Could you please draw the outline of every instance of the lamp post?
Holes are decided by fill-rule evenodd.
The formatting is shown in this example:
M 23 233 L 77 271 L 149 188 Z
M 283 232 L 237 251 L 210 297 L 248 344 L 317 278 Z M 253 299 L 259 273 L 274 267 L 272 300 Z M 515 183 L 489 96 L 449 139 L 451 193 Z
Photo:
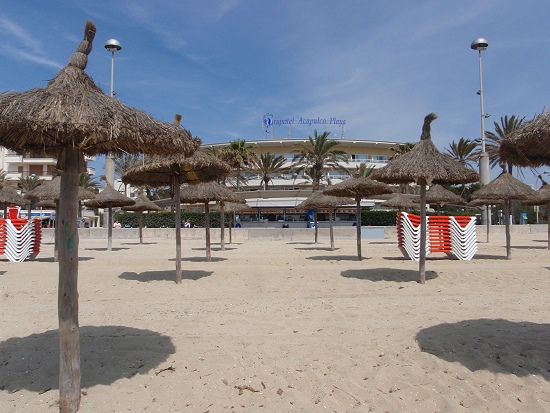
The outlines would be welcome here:
M 120 42 L 115 39 L 110 39 L 105 42 L 105 47 L 107 51 L 111 52 L 111 68 L 110 91 L 110 96 L 113 97 L 115 96 L 114 85 L 114 54 L 122 49 Z M 105 166 L 105 174 L 106 182 L 113 186 L 114 186 L 114 160 L 113 155 L 109 153 L 106 157 Z
M 485 185 L 490 182 L 489 159 L 485 145 L 485 132 L 484 121 L 489 115 L 485 114 L 484 107 L 483 79 L 482 74 L 482 62 L 481 51 L 486 50 L 488 46 L 487 40 L 483 38 L 476 38 L 471 44 L 471 49 L 478 51 L 479 55 L 480 88 L 478 93 L 480 97 L 481 128 L 481 152 L 479 160 L 479 164 L 480 182 L 481 186 Z M 487 215 L 486 211 L 482 211 L 482 224 L 486 224 L 488 219 L 491 219 Z
M 120 51 L 122 47 L 119 41 L 115 39 L 110 39 L 105 42 L 105 47 L 107 51 L 111 52 L 111 68 L 110 91 L 110 96 L 114 98 L 115 94 L 114 87 L 114 56 L 115 52 Z M 105 181 L 109 184 L 114 187 L 114 181 L 115 169 L 114 158 L 112 153 L 107 153 L 105 160 Z M 108 212 L 104 213 L 104 227 L 106 227 L 110 221 L 110 217 L 107 216 Z

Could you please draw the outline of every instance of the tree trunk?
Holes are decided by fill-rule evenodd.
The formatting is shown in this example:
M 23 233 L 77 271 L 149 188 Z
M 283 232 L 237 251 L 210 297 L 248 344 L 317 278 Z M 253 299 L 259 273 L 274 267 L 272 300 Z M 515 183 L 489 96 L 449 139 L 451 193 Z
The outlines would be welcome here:
M 361 198 L 360 196 L 356 196 L 356 230 L 357 248 L 358 260 L 360 261 L 362 260 L 361 243 L 361 208 L 360 201 L 361 203 Z
M 206 242 L 206 261 L 209 262 L 211 261 L 211 248 L 210 233 L 210 229 L 209 208 L 209 204 L 207 201 L 205 204 L 205 224 L 206 236 L 205 234 Z
M 222 200 L 220 203 L 220 214 L 221 212 L 220 219 L 220 231 L 221 231 L 220 235 L 221 247 L 221 251 L 225 251 L 225 212 L 224 208 L 225 204 Z
M 489 212 L 489 205 L 486 205 L 486 213 L 487 217 L 486 230 L 486 242 L 489 243 L 489 239 L 490 229 L 491 218 L 492 218 Z
M 426 236 L 427 232 L 426 213 L 426 179 L 419 179 L 420 191 L 420 223 L 421 227 L 420 236 L 419 268 L 419 283 L 424 285 L 425 281 L 425 272 L 426 250 Z
M 112 238 L 113 222 L 112 205 L 109 205 L 108 210 L 108 218 L 109 222 L 108 223 L 108 244 L 107 251 L 112 251 Z
M 59 262 L 59 228 L 58 222 L 59 214 L 59 200 L 55 200 L 54 203 L 55 201 L 56 218 L 54 222 L 54 262 Z
M 329 207 L 329 225 L 330 231 L 329 229 L 330 235 L 330 240 L 331 250 L 334 251 L 334 240 L 333 221 L 333 217 L 332 219 L 333 212 L 333 208 L 331 207 Z
M 59 391 L 59 413 L 73 413 L 79 410 L 81 394 L 80 345 L 78 310 L 78 249 L 79 241 L 77 227 L 77 203 L 79 179 L 78 165 L 79 159 L 79 150 L 68 147 L 61 154 L 64 159 L 65 169 L 61 174 L 61 195 L 59 203 L 59 213 L 56 217 L 59 239 L 59 277 L 58 308 L 60 351 Z
M 179 176 L 174 174 L 173 181 L 174 188 L 175 210 L 175 221 L 176 243 L 176 283 L 181 285 L 182 279 L 181 252 L 181 210 L 180 187 Z
M 505 227 L 506 245 L 506 249 L 507 259 L 511 259 L 510 233 L 510 201 L 505 199 L 504 202 Z
M 143 242 L 143 211 L 139 211 L 139 234 L 140 244 L 144 243 Z

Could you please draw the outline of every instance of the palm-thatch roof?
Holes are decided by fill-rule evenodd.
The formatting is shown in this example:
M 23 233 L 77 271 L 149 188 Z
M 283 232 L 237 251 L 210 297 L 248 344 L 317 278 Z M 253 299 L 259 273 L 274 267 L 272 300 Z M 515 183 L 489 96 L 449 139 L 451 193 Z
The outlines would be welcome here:
M 144 211 L 160 211 L 162 208 L 147 198 L 144 194 L 140 194 L 135 200 L 135 204 L 122 207 L 121 209 L 125 211 L 137 211 L 135 212 Z
M 56 175 L 52 180 L 43 182 L 43 183 L 34 189 L 26 193 L 24 196 L 26 198 L 33 201 L 44 200 L 59 200 L 61 196 L 61 177 Z M 79 187 L 78 190 L 78 199 L 80 200 L 93 199 L 96 195 L 95 193 L 89 190 Z
M 231 169 L 229 165 L 217 158 L 201 151 L 197 151 L 191 157 L 186 157 L 181 155 L 161 156 L 148 156 L 144 158 L 143 164 L 134 166 L 122 176 L 122 182 L 136 186 L 143 186 L 156 187 L 166 185 L 171 185 L 174 175 L 179 176 L 179 184 L 184 183 L 194 184 L 216 180 L 228 175 Z
M 425 180 L 427 184 L 456 183 L 465 183 L 474 182 L 479 180 L 479 175 L 474 171 L 467 168 L 450 156 L 439 152 L 431 140 L 430 127 L 431 122 L 438 117 L 432 113 L 425 117 L 421 140 L 408 152 L 400 155 L 389 160 L 385 167 L 373 170 L 371 178 L 382 182 L 393 183 L 406 183 L 415 182 L 420 183 L 421 178 Z
M 220 203 L 213 205 L 211 209 L 214 211 L 221 211 L 222 209 L 222 202 L 223 204 L 223 208 L 224 212 L 237 212 L 245 210 L 250 208 L 250 206 L 244 201 L 241 203 L 230 202 L 220 201 Z
M 463 198 L 453 192 L 446 189 L 440 185 L 433 185 L 426 193 L 426 202 L 429 204 L 438 203 L 436 204 L 455 203 L 461 203 L 465 202 Z
M 36 148 L 57 156 L 65 146 L 76 147 L 86 154 L 93 155 L 105 153 L 159 153 L 168 155 L 175 152 L 190 155 L 199 147 L 200 141 L 192 138 L 187 131 L 157 120 L 143 112 L 129 107 L 104 93 L 84 71 L 96 32 L 96 27 L 91 21 L 87 21 L 84 32 L 85 37 L 65 68 L 61 69 L 45 88 L 37 88 L 22 92 L 8 92 L 0 94 L 0 145 L 14 150 Z
M 523 201 L 524 204 L 529 205 L 545 205 L 550 203 L 550 185 L 544 183 L 539 190 L 536 191 L 535 196 L 534 198 Z
M 303 209 L 326 208 L 333 208 L 337 206 L 346 205 L 351 205 L 355 204 L 355 200 L 353 198 L 327 195 L 322 192 L 315 191 L 306 199 L 303 202 L 296 206 L 296 209 Z
M 498 201 L 517 200 L 531 200 L 536 199 L 536 192 L 528 185 L 522 182 L 504 170 L 496 179 L 495 179 L 478 190 L 474 192 L 471 196 L 472 199 L 494 200 Z
M 358 260 L 362 260 L 361 243 L 361 207 L 360 202 L 363 198 L 376 195 L 391 194 L 393 191 L 390 186 L 384 183 L 376 181 L 366 177 L 361 177 L 355 176 L 334 185 L 328 187 L 322 192 L 326 195 L 346 197 L 351 197 L 355 199 L 356 203 L 356 215 L 357 225 L 356 230 L 357 256 Z
M 214 182 L 205 183 L 194 185 L 185 185 L 180 187 L 181 202 L 186 203 L 207 203 L 217 201 L 240 203 L 246 202 L 235 193 L 225 186 Z
M 57 208 L 55 201 L 49 200 L 43 200 L 36 203 L 35 206 L 40 208 L 55 209 Z
M 499 151 L 499 157 L 504 162 L 524 167 L 539 167 L 545 165 L 550 165 L 550 112 L 544 110 L 543 112 L 530 121 L 524 123 L 517 129 L 504 139 L 501 140 Z
M 107 183 L 105 188 L 92 199 L 90 199 L 84 202 L 84 205 L 94 208 L 119 207 L 127 206 L 136 204 L 134 200 L 121 193 L 117 191 L 108 183 Z
M 26 205 L 28 202 L 24 197 L 19 194 L 15 188 L 9 185 L 4 185 L 0 190 L 0 203 L 5 204 L 17 205 L 22 206 Z
M 408 209 L 419 209 L 419 197 L 417 196 L 412 197 L 408 196 L 408 197 L 403 194 L 396 194 L 394 197 L 383 202 L 379 205 L 387 208 Z

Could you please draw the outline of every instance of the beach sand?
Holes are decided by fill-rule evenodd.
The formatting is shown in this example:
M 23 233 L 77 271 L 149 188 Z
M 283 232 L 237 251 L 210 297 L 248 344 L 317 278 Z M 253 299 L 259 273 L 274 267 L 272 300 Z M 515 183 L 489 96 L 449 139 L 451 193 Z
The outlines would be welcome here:
M 204 241 L 183 241 L 183 284 L 175 285 L 175 240 L 148 240 L 142 245 L 133 240 L 114 239 L 112 252 L 106 252 L 106 240 L 81 240 L 79 271 L 82 392 L 80 412 L 550 412 L 550 266 L 545 234 L 513 235 L 512 261 L 505 260 L 504 236 L 493 236 L 490 244 L 480 242 L 478 255 L 471 261 L 451 260 L 437 253 L 427 260 L 427 284 L 418 285 L 418 263 L 403 258 L 394 239 L 363 240 L 364 261 L 357 261 L 355 240 L 336 240 L 336 250 L 331 252 L 329 242 L 243 241 L 227 245 L 226 252 L 213 243 L 213 262 L 205 262 Z M 58 386 L 57 286 L 59 265 L 52 260 L 53 246 L 47 239 L 37 260 L 20 263 L 0 261 L 0 412 L 57 412 Z

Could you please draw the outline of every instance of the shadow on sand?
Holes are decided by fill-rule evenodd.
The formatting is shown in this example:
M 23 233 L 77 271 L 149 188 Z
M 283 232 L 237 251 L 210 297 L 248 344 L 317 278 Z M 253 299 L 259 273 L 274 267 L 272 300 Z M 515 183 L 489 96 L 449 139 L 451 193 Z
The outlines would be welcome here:
M 151 331 L 122 326 L 85 326 L 80 328 L 81 346 L 81 360 L 82 388 L 98 385 L 109 385 L 122 378 L 129 378 L 137 374 L 144 374 L 168 359 L 169 355 L 175 353 L 175 347 L 170 337 Z M 49 389 L 58 389 L 59 351 L 59 339 L 57 329 L 22 337 L 16 337 L 0 342 L 0 363 L 2 370 L 0 377 L 0 388 L 7 392 L 20 388 L 36 392 L 40 392 Z
M 306 257 L 306 259 L 320 261 L 359 261 L 357 255 L 328 255 L 326 256 L 316 256 Z M 368 260 L 370 258 L 366 257 L 362 257 L 362 261 Z
M 146 271 L 141 273 L 131 272 L 125 272 L 120 275 L 119 278 L 127 280 L 137 281 L 141 282 L 162 281 L 166 281 L 175 282 L 176 274 L 175 270 L 165 270 L 163 271 Z M 214 273 L 210 271 L 194 270 L 193 271 L 182 269 L 182 280 L 197 280 L 209 276 Z
M 540 324 L 528 322 L 514 322 L 502 319 L 474 319 L 448 324 L 441 324 L 420 330 L 416 337 L 421 351 L 432 354 L 451 363 L 459 362 L 471 371 L 485 370 L 497 373 L 513 374 L 519 377 L 538 375 L 550 381 L 550 324 Z
M 103 248 L 86 248 L 83 250 L 100 251 L 107 251 L 107 247 Z M 131 248 L 122 248 L 112 247 L 111 252 L 119 251 L 124 250 L 128 250 Z
M 307 247 L 309 248 L 304 247 L 302 248 L 296 247 L 295 250 L 312 251 L 332 251 L 330 247 L 325 247 L 319 246 L 317 247 Z M 341 248 L 335 247 L 334 250 L 335 251 L 340 249 Z
M 389 268 L 374 268 L 370 269 L 356 269 L 343 271 L 341 274 L 342 277 L 350 278 L 354 278 L 371 281 L 380 281 L 403 282 L 417 282 L 419 278 L 419 274 L 418 270 L 412 270 Z M 434 279 L 438 277 L 437 272 L 433 271 L 426 271 L 425 275 L 426 281 Z
M 196 257 L 182 257 L 181 261 L 192 262 L 208 262 L 205 256 L 200 256 Z M 211 261 L 209 262 L 216 262 L 225 261 L 228 259 L 221 257 L 211 257 Z M 174 261 L 175 263 L 176 259 L 174 258 L 170 259 L 168 260 L 170 261 Z
M 142 242 L 144 243 L 136 242 L 122 242 L 119 244 L 124 245 L 129 245 L 133 246 L 142 245 L 155 245 L 158 243 L 154 242 Z
M 39 262 L 48 262 L 53 263 L 55 262 L 53 257 L 38 257 L 31 261 L 32 263 L 32 261 Z M 78 259 L 78 261 L 87 261 L 95 259 L 94 257 L 87 257 L 79 256 Z

